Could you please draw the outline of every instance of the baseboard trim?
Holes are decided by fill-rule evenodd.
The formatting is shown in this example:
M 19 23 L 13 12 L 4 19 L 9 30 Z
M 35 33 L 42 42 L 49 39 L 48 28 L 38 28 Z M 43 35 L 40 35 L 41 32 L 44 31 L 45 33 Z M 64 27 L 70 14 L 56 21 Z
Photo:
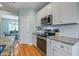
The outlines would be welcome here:
M 34 45 L 31 43 L 19 42 L 19 44 L 23 44 Z

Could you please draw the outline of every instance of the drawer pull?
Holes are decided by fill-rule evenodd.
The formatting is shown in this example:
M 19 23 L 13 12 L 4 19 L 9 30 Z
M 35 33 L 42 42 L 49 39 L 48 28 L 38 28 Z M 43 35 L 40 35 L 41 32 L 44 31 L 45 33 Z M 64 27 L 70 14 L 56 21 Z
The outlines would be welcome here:
M 62 48 L 64 48 L 64 46 L 59 46 Z

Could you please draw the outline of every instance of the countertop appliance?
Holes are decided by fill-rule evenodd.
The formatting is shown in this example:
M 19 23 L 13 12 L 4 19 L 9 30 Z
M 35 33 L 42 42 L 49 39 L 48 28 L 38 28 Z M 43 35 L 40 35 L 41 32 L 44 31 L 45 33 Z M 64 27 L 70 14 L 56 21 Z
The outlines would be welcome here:
M 52 15 L 47 15 L 49 16 L 42 17 L 41 20 L 41 25 L 52 25 Z

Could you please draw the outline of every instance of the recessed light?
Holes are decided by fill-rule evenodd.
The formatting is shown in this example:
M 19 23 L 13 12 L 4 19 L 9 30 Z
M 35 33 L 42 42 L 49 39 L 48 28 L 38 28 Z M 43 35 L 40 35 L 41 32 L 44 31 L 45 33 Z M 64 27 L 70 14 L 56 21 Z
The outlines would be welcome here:
M 4 5 L 0 4 L 0 8 L 1 7 Z

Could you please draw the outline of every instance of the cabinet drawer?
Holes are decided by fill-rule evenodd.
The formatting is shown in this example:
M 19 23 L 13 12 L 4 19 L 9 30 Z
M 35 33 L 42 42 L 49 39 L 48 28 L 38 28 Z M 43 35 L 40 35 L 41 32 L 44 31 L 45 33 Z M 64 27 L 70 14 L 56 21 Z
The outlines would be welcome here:
M 55 47 L 52 47 L 51 50 L 51 54 L 52 56 L 56 56 L 56 53 L 57 51 Z
M 71 56 L 72 54 L 67 52 L 60 49 L 57 49 L 56 53 L 58 57 L 59 56 Z
M 50 52 L 49 53 L 48 51 L 47 56 L 52 56 Z
M 67 44 L 65 44 L 61 42 L 56 42 L 56 47 L 60 49 L 69 53 L 72 53 L 72 46 Z
M 56 56 L 71 56 L 71 54 L 61 53 L 59 53 L 57 52 Z

